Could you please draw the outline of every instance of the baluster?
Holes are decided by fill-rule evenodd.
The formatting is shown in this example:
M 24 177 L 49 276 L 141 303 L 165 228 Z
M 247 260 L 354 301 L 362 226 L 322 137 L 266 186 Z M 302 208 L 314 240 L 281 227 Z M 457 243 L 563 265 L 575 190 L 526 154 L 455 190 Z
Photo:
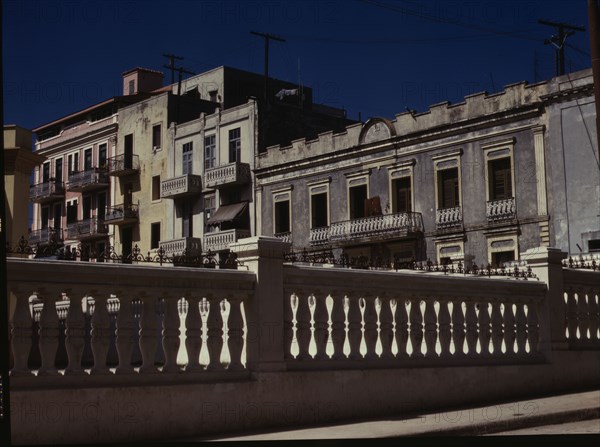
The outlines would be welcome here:
M 39 288 L 39 293 L 43 295 L 43 306 L 40 317 L 39 324 L 39 344 L 41 360 L 41 365 L 37 375 L 54 375 L 59 373 L 55 366 L 55 358 L 57 353 L 59 342 L 59 327 L 60 323 L 56 309 L 57 293 L 47 292 L 43 288 Z
M 314 319 L 314 333 L 316 348 L 316 352 L 315 359 L 319 359 L 321 360 L 329 358 L 326 352 L 329 333 L 329 326 L 328 322 L 329 318 L 325 300 L 328 297 L 319 290 L 317 290 L 314 296 L 315 300 Z
M 475 308 L 475 303 L 471 302 L 467 302 L 466 305 L 465 319 L 466 327 L 466 337 L 468 353 L 466 354 L 470 357 L 473 357 L 477 355 L 476 348 L 478 337 L 478 331 L 477 314 Z
M 157 344 L 157 338 L 156 334 L 157 326 L 157 301 L 156 297 L 152 296 L 141 295 L 142 305 L 140 324 L 140 339 L 139 341 L 142 358 L 142 365 L 139 370 L 140 373 L 151 374 L 157 373 L 158 371 L 155 365 L 155 359 Z
M 365 359 L 375 359 L 379 358 L 376 352 L 377 339 L 378 337 L 377 314 L 375 304 L 375 296 L 365 296 L 364 323 L 364 335 L 367 352 L 366 351 Z
M 516 335 L 515 318 L 512 303 L 505 303 L 504 308 L 504 339 L 506 350 L 506 355 L 513 355 L 515 352 L 514 346 L 515 344 Z
M 409 333 L 407 307 L 407 301 L 401 297 L 396 300 L 397 303 L 395 311 L 395 317 L 394 317 L 396 328 L 395 334 L 398 350 L 397 357 L 402 358 L 408 358 L 407 345 L 409 338 Z
M 298 360 L 305 360 L 313 358 L 309 355 L 309 350 L 311 338 L 311 316 L 309 304 L 309 296 L 304 291 L 300 290 L 296 295 L 298 304 L 296 314 L 296 337 L 297 339 L 299 352 L 296 358 Z
M 203 370 L 203 367 L 200 365 L 199 360 L 202 343 L 201 333 L 202 323 L 199 307 L 199 298 L 186 293 L 185 298 L 189 304 L 185 321 L 186 333 L 185 345 L 187 350 L 188 362 L 185 368 L 186 371 L 194 371 Z
M 502 356 L 502 343 L 504 335 L 503 326 L 503 322 L 501 310 L 501 303 L 497 302 L 492 303 L 491 324 L 492 324 L 491 337 L 493 352 L 493 356 Z
M 534 300 L 530 300 L 528 304 L 527 323 L 527 338 L 529 345 L 530 353 L 539 352 L 539 324 L 537 310 L 537 304 Z
M 360 352 L 360 346 L 362 338 L 362 318 L 359 301 L 360 297 L 356 293 L 348 294 L 348 336 L 350 348 L 349 358 L 355 360 L 363 358 Z
M 132 357 L 135 344 L 136 335 L 136 331 L 139 331 L 138 326 L 134 320 L 133 306 L 132 299 L 124 296 L 121 291 L 117 291 L 117 296 L 119 300 L 119 308 L 116 322 L 117 334 L 116 343 L 119 362 L 115 372 L 117 374 L 130 374 L 134 372 L 132 361 Z
M 452 339 L 454 346 L 455 351 L 454 356 L 461 357 L 465 355 L 464 351 L 465 331 L 465 318 L 463 313 L 462 300 L 453 299 L 452 322 Z
M 13 367 L 10 372 L 11 376 L 29 375 L 31 372 L 28 367 L 28 359 L 32 345 L 32 327 L 33 321 L 29 306 L 29 302 L 27 294 L 21 295 L 19 288 L 12 288 L 9 293 L 15 297 L 16 302 L 14 312 L 10 321 L 11 333 L 11 344 L 13 356 Z
M 380 303 L 380 312 L 379 316 L 380 322 L 380 337 L 382 349 L 381 359 L 382 358 L 388 359 L 393 358 L 392 347 L 394 334 L 393 329 L 393 317 L 389 297 L 382 293 L 378 298 Z
M 579 326 L 579 340 L 588 340 L 588 331 L 590 318 L 589 313 L 589 308 L 586 293 L 582 290 L 577 291 L 577 310 Z
M 412 351 L 411 358 L 420 358 L 424 356 L 421 351 L 421 347 L 423 338 L 423 318 L 420 307 L 420 299 L 412 296 L 411 303 L 411 307 L 409 315 L 410 327 L 410 339 L 412 347 Z
M 221 363 L 221 355 L 223 344 L 223 322 L 221 313 L 220 302 L 221 300 L 213 295 L 207 296 L 209 304 L 209 312 L 207 322 L 207 331 L 208 335 L 207 344 L 210 361 L 207 367 L 207 370 L 215 371 L 225 369 Z
M 598 332 L 600 321 L 598 297 L 591 289 L 588 294 L 589 301 L 588 303 L 590 318 L 590 323 L 589 327 L 590 333 L 590 339 L 595 341 L 599 339 Z
M 94 361 L 93 368 L 92 366 L 90 374 L 106 374 L 110 372 L 106 361 L 109 348 L 110 326 L 110 319 L 107 307 L 107 297 L 104 295 L 99 296 L 96 292 L 91 292 L 95 302 L 93 315 L 91 321 L 91 345 Z
M 284 328 L 284 357 L 286 360 L 294 358 L 291 352 L 293 342 L 294 330 L 293 316 L 292 299 L 293 292 L 288 289 L 284 291 L 284 306 L 283 310 Z
M 426 348 L 426 352 L 425 356 L 428 358 L 437 358 L 438 356 L 436 351 L 437 333 L 437 321 L 436 314 L 434 306 L 434 302 L 432 299 L 428 299 L 426 302 L 424 317 L 425 338 Z
M 567 306 L 566 325 L 568 332 L 568 339 L 573 340 L 577 339 L 578 317 L 578 309 L 577 300 L 574 293 L 572 289 L 567 293 Z
M 243 318 L 241 310 L 242 296 L 228 296 L 228 300 L 230 304 L 230 308 L 228 320 L 228 341 L 227 343 L 230 355 L 230 362 L 227 369 L 230 370 L 243 370 L 244 367 L 241 361 L 241 357 L 244 343 Z
M 520 303 L 516 305 L 516 315 L 515 313 L 516 329 L 517 353 L 520 354 L 526 354 L 527 328 L 527 319 L 524 310 L 524 304 Z
M 439 327 L 439 338 L 440 346 L 441 350 L 440 357 L 447 358 L 451 356 L 450 347 L 452 334 L 451 331 L 451 318 L 448 307 L 448 300 L 444 300 L 439 302 L 439 311 L 438 315 Z
M 333 359 L 337 360 L 346 358 L 343 351 L 346 334 L 345 330 L 346 324 L 346 316 L 344 310 L 344 296 L 336 290 L 334 290 L 331 295 L 333 300 L 331 315 L 332 324 L 331 333 L 331 339 L 333 344 L 334 352 L 332 358 Z
M 491 335 L 491 329 L 489 309 L 489 304 L 485 302 L 478 303 L 479 307 L 479 313 L 478 317 L 479 327 L 479 339 L 481 350 L 481 356 L 490 356 L 490 348 L 489 350 Z
M 180 321 L 178 307 L 178 301 L 179 297 L 175 298 L 168 295 L 165 291 L 162 298 L 164 302 L 164 310 L 165 314 L 163 319 L 162 344 L 165 359 L 165 363 L 161 372 L 171 372 L 180 370 L 177 364 L 177 358 L 180 342 L 179 335 L 180 337 Z
M 82 359 L 85 342 L 85 317 L 82 308 L 82 297 L 85 297 L 85 291 L 69 289 L 67 293 L 69 300 L 69 308 L 66 321 L 66 347 L 68 359 L 68 364 L 65 370 L 65 375 L 72 375 L 83 374 L 82 363 Z

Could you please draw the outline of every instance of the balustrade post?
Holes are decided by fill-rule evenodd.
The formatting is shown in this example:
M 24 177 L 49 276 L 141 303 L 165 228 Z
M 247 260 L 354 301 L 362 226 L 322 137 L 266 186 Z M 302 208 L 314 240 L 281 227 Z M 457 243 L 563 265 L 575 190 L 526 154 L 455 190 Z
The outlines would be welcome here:
M 329 359 L 326 352 L 329 333 L 329 316 L 326 305 L 327 294 L 320 290 L 316 290 L 314 296 L 315 301 L 314 318 L 314 333 L 316 348 L 316 352 L 315 359 L 322 360 Z
M 54 375 L 59 373 L 55 366 L 55 360 L 59 344 L 59 330 L 60 324 L 56 308 L 56 303 L 59 293 L 53 290 L 49 292 L 44 287 L 38 287 L 38 297 L 41 295 L 43 306 L 40 317 L 39 324 L 39 345 L 41 360 L 41 365 L 38 371 L 38 375 Z
M 476 349 L 478 338 L 478 321 L 475 307 L 475 303 L 470 301 L 466 303 L 465 319 L 466 329 L 466 339 L 468 351 L 468 356 L 473 357 L 477 355 Z
M 462 303 L 460 299 L 455 298 L 452 302 L 453 302 L 452 318 L 452 341 L 455 349 L 454 356 L 461 357 L 465 355 L 464 351 L 465 329 L 465 320 L 463 312 Z
M 348 293 L 348 336 L 350 348 L 349 358 L 353 360 L 362 359 L 362 356 L 360 352 L 360 346 L 362 338 L 362 318 L 359 301 L 361 297 L 355 293 Z
M 128 297 L 124 297 L 122 291 L 118 290 L 116 294 L 119 301 L 119 308 L 116 323 L 116 329 L 117 333 L 116 344 L 118 356 L 118 365 L 116 369 L 116 374 L 130 374 L 134 372 L 132 364 L 132 358 L 134 347 L 136 330 L 139 330 L 134 318 L 133 306 L 132 299 Z
M 449 301 L 446 299 L 441 299 L 439 302 L 439 311 L 438 315 L 439 327 L 439 339 L 441 351 L 440 356 L 442 358 L 447 358 L 451 356 L 450 347 L 452 337 L 451 328 L 451 318 L 448 307 Z
M 85 291 L 81 289 L 67 289 L 66 292 L 69 299 L 69 308 L 66 323 L 66 347 L 68 359 L 68 364 L 65 370 L 65 375 L 76 375 L 83 374 L 82 361 L 86 331 L 85 318 L 82 307 L 82 301 L 86 295 Z
M 491 323 L 492 327 L 491 332 L 491 337 L 493 352 L 493 356 L 498 356 L 502 355 L 502 343 L 504 335 L 503 320 L 501 310 L 501 305 L 498 301 L 494 301 L 492 304 Z
M 165 361 L 162 372 L 173 372 L 181 370 L 177 364 L 177 358 L 180 342 L 179 336 L 180 334 L 180 322 L 178 306 L 178 301 L 179 297 L 175 297 L 165 291 L 162 296 L 164 304 L 164 313 L 162 335 L 162 345 L 164 353 Z
M 524 304 L 518 303 L 516 306 L 515 320 L 516 322 L 516 330 L 517 352 L 520 356 L 526 353 L 527 331 L 527 321 L 526 316 L 524 310 Z
M 228 330 L 228 342 L 227 342 L 230 355 L 230 362 L 227 368 L 229 370 L 243 370 L 244 367 L 241 361 L 244 340 L 243 339 L 244 334 L 243 327 L 243 319 L 241 310 L 242 296 L 233 296 L 229 295 L 227 299 L 230 305 L 229 317 L 227 322 Z
M 287 360 L 293 359 L 293 356 L 291 352 L 292 344 L 293 344 L 294 330 L 292 296 L 294 293 L 292 289 L 286 289 L 284 292 L 283 302 L 284 310 L 283 308 L 284 328 L 284 358 Z
M 566 328 L 568 332 L 568 339 L 575 340 L 577 339 L 577 329 L 579 325 L 578 318 L 578 305 L 576 296 L 576 292 L 571 288 L 567 291 L 566 304 L 566 309 L 565 320 Z
M 420 358 L 424 356 L 421 350 L 423 338 L 423 317 L 420 304 L 422 300 L 414 295 L 411 299 L 411 307 L 409 312 L 410 330 L 410 340 L 412 347 L 412 351 L 411 358 Z
M 199 302 L 200 300 L 198 296 L 193 296 L 189 293 L 185 293 L 185 298 L 188 302 L 188 308 L 185 321 L 186 333 L 185 345 L 187 350 L 188 362 L 185 368 L 186 371 L 196 371 L 203 370 L 203 367 L 200 365 L 199 360 L 202 344 L 202 321 L 200 313 Z
M 490 354 L 491 326 L 491 320 L 489 311 L 489 307 L 490 307 L 488 302 L 478 302 L 479 310 L 478 320 L 479 328 L 479 340 L 481 351 L 481 356 L 489 356 Z
M 366 296 L 364 299 L 365 304 L 364 315 L 364 335 L 367 352 L 366 351 L 365 359 L 378 359 L 379 357 L 376 353 L 376 348 L 378 336 L 377 314 L 376 307 L 375 296 Z
M 210 294 L 206 297 L 209 303 L 209 312 L 207 320 L 207 332 L 208 336 L 207 340 L 207 344 L 209 355 L 209 363 L 206 370 L 217 371 L 225 369 L 221 362 L 221 356 L 223 345 L 223 321 L 221 313 L 221 298 Z
M 336 360 L 347 358 L 343 352 L 346 335 L 345 329 L 346 325 L 346 317 L 344 309 L 344 294 L 337 290 L 333 290 L 331 295 L 333 300 L 331 315 L 332 324 L 331 333 L 331 339 L 333 344 L 334 352 L 332 358 Z
M 598 297 L 592 288 L 588 293 L 588 300 L 590 319 L 590 324 L 589 328 L 590 332 L 590 340 L 596 341 L 599 339 L 598 332 L 600 321 Z
M 12 315 L 10 320 L 11 334 L 11 345 L 13 357 L 13 367 L 10 373 L 13 376 L 30 375 L 31 373 L 28 367 L 28 359 L 32 344 L 32 330 L 33 318 L 30 310 L 28 293 L 24 293 L 16 287 L 9 286 L 9 296 L 11 301 Z
M 155 363 L 155 359 L 157 344 L 157 300 L 155 296 L 150 296 L 140 293 L 140 297 L 142 304 L 141 308 L 139 344 L 142 357 L 142 364 L 139 370 L 140 373 L 151 374 L 158 373 Z
M 95 302 L 93 315 L 91 321 L 91 344 L 94 360 L 94 364 L 91 370 L 91 374 L 107 374 L 110 372 L 107 364 L 107 358 L 110 340 L 110 318 L 108 312 L 107 302 L 108 298 L 104 293 L 99 294 L 92 290 L 89 295 L 93 296 Z
M 547 356 L 551 350 L 561 350 L 568 349 L 568 342 L 565 336 L 565 330 L 566 304 L 564 298 L 564 283 L 562 261 L 568 254 L 556 248 L 546 247 L 537 247 L 520 254 L 520 258 L 527 261 L 528 265 L 536 276 L 547 285 L 546 299 L 538 302 L 539 336 L 539 350 Z
M 588 297 L 584 289 L 578 289 L 577 294 L 577 313 L 580 337 L 579 335 L 579 340 L 587 340 L 588 338 L 587 334 L 589 327 L 590 316 L 589 313 Z
M 390 301 L 389 297 L 385 294 L 379 295 L 380 309 L 379 317 L 380 323 L 380 337 L 382 349 L 381 358 L 384 359 L 389 359 L 393 358 L 392 346 L 394 334 L 393 331 L 393 318 Z
M 424 319 L 424 326 L 425 332 L 424 336 L 426 345 L 426 352 L 425 356 L 428 358 L 437 358 L 438 356 L 436 351 L 437 333 L 437 319 L 433 301 L 430 297 L 426 302 L 425 308 Z
M 395 324 L 395 333 L 397 346 L 398 350 L 397 357 L 402 358 L 408 358 L 407 345 L 409 338 L 407 305 L 407 301 L 405 297 L 396 298 L 395 317 L 394 316 Z
M 312 334 L 311 329 L 311 315 L 309 301 L 310 296 L 304 290 L 300 289 L 296 293 L 297 302 L 296 321 L 296 336 L 299 352 L 296 358 L 298 360 L 306 360 L 311 358 L 309 351 L 310 343 Z
M 504 304 L 504 313 L 503 317 L 504 323 L 504 340 L 506 352 L 507 355 L 513 355 L 515 352 L 516 328 L 516 324 L 515 314 L 513 310 L 513 304 L 509 302 Z
M 275 238 L 261 236 L 242 239 L 236 243 L 230 245 L 230 249 L 238 255 L 238 259 L 252 272 L 256 273 L 256 283 L 254 295 L 244 303 L 248 332 L 246 339 L 247 368 L 252 371 L 280 371 L 285 370 L 284 337 L 284 291 L 283 276 L 284 272 L 283 255 L 289 251 L 290 244 Z

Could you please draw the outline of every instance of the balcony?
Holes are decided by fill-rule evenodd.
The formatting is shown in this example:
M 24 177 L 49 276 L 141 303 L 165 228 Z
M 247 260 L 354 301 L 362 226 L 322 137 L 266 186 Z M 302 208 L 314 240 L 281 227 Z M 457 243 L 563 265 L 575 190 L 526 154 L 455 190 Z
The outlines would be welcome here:
M 59 244 L 63 242 L 62 229 L 46 228 L 42 229 L 34 230 L 29 233 L 28 240 L 28 245 L 39 245 L 41 246 L 46 245 Z
M 168 179 L 161 182 L 161 198 L 175 199 L 201 193 L 202 189 L 202 185 L 201 176 L 197 175 L 186 174 L 178 177 Z
M 71 223 L 67 227 L 67 239 L 84 240 L 107 237 L 108 232 L 108 227 L 104 222 L 94 218 Z
M 487 202 L 486 211 L 486 215 L 488 222 L 492 223 L 508 221 L 516 219 L 516 205 L 514 197 L 509 199 L 495 200 Z
M 310 235 L 310 245 L 317 245 L 330 244 L 339 245 L 346 245 L 350 243 L 368 243 L 377 240 L 387 240 L 405 238 L 423 232 L 422 218 L 421 213 L 412 213 L 399 213 L 368 217 L 333 223 L 330 227 L 312 229 Z
M 132 204 L 124 205 L 126 204 L 121 204 L 113 207 L 108 208 L 105 216 L 104 223 L 112 225 L 125 225 L 134 223 L 138 221 L 139 213 L 139 206 Z
M 279 239 L 284 242 L 288 243 L 292 243 L 292 233 L 288 231 L 289 232 L 284 232 L 276 233 L 275 232 L 274 237 Z
M 159 242 L 159 249 L 164 250 L 164 255 L 170 257 L 176 255 L 180 255 L 184 253 L 188 255 L 200 255 L 202 251 L 202 242 L 201 238 L 187 237 L 162 241 Z
M 251 178 L 250 171 L 250 167 L 248 163 L 233 162 L 229 164 L 207 169 L 205 173 L 204 186 L 206 188 L 217 188 L 226 186 L 241 185 L 250 182 Z
M 105 169 L 95 168 L 90 169 L 70 174 L 68 178 L 67 186 L 67 190 L 71 192 L 86 192 L 97 189 L 106 188 L 111 184 Z
M 436 228 L 439 230 L 443 230 L 458 229 L 462 228 L 462 209 L 459 205 L 457 207 L 437 209 L 436 214 Z
M 108 161 L 107 167 L 108 175 L 112 176 L 121 177 L 139 173 L 139 159 L 138 155 L 125 156 L 127 155 L 122 154 L 111 158 Z
M 230 229 L 232 230 L 227 230 L 210 233 L 206 233 L 204 236 L 204 250 L 214 252 L 228 249 L 230 244 L 237 242 L 240 239 L 252 236 L 250 230 L 240 229 Z
M 53 180 L 45 182 L 30 186 L 29 199 L 31 202 L 40 203 L 45 203 L 62 199 L 64 198 L 65 194 L 64 184 L 61 182 L 57 182 Z

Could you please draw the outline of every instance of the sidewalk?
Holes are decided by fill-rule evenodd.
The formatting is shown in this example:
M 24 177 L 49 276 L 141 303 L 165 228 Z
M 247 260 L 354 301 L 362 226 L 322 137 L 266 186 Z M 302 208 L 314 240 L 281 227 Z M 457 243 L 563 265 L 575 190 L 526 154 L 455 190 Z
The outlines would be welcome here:
M 256 441 L 281 440 L 349 439 L 382 438 L 409 436 L 444 436 L 465 435 L 472 436 L 497 433 L 503 435 L 526 428 L 564 424 L 579 421 L 591 421 L 586 424 L 588 432 L 600 433 L 600 390 L 594 391 L 531 399 L 458 410 L 443 411 L 404 418 L 400 417 L 299 429 L 267 431 L 266 432 L 223 437 L 209 437 L 195 440 L 210 441 Z M 593 431 L 595 426 L 594 419 L 599 425 L 597 431 Z

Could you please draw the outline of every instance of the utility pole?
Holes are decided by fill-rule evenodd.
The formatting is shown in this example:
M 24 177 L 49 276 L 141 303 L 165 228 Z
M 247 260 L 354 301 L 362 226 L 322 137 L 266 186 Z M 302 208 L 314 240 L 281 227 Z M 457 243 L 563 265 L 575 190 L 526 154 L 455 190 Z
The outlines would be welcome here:
M 178 72 L 178 95 L 181 95 L 181 89 L 182 77 L 183 73 L 191 75 L 194 75 L 195 73 L 186 69 L 182 67 L 177 67 L 176 69 Z
M 269 40 L 272 40 L 281 42 L 285 42 L 285 39 L 268 33 L 263 33 L 252 31 L 249 33 L 263 38 L 265 44 L 264 73 L 265 89 L 264 93 L 265 99 L 265 104 L 271 101 L 270 100 L 268 89 L 268 82 L 269 77 L 268 73 L 269 67 Z
M 171 84 L 175 84 L 175 80 L 174 75 L 176 70 L 177 70 L 175 66 L 175 60 L 182 60 L 185 58 L 183 57 L 177 56 L 173 54 L 163 54 L 163 57 L 165 57 L 169 59 L 169 65 L 164 65 L 164 67 L 170 69 L 171 71 Z
M 0 183 L 0 385 L 1 389 L 0 394 L 1 413 L 0 418 L 0 440 L 3 445 L 11 445 L 10 389 L 9 376 L 10 363 L 9 324 L 9 298 L 7 276 L 7 256 L 6 243 L 7 239 L 6 234 L 7 229 L 6 220 L 6 196 L 4 178 L 5 167 L 4 150 L 4 142 L 3 137 L 0 140 L 0 172 L 2 172 L 3 179 Z M 2 50 L 0 47 L 0 85 L 3 85 L 3 65 Z M 4 123 L 3 107 L 0 107 L 0 122 Z M 0 4 L 0 21 L 2 21 L 2 7 Z M 3 93 L 0 91 L 0 100 L 3 100 Z
M 596 117 L 597 151 L 598 149 L 599 161 L 600 159 L 600 6 L 598 0 L 588 0 L 588 13 L 590 33 L 590 39 L 592 66 L 593 80 L 595 101 Z
M 585 31 L 584 27 L 569 24 L 561 22 L 557 22 L 542 20 L 538 20 L 538 23 L 544 25 L 553 27 L 557 30 L 557 34 L 553 35 L 550 39 L 545 40 L 544 44 L 552 44 L 555 48 L 555 56 L 556 76 L 565 75 L 565 58 L 564 54 L 565 42 L 567 38 L 575 33 L 575 31 Z

